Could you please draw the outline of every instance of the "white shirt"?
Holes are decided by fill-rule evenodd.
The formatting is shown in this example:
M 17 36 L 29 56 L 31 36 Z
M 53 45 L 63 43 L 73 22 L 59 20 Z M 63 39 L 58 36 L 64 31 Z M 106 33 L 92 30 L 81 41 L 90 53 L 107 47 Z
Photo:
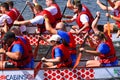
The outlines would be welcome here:
M 13 22 L 12 20 L 8 15 L 4 14 L 0 17 L 0 25 L 3 25 L 4 24 L 4 20 L 7 20 L 7 23 L 10 24 Z
M 89 18 L 86 14 L 82 14 L 80 17 L 80 22 L 81 20 L 82 24 L 86 24 L 84 23 L 89 22 Z
M 40 15 L 41 16 L 37 16 L 29 21 L 31 22 L 31 23 L 35 25 L 38 24 L 43 24 L 44 20 L 44 17 Z
M 86 24 L 84 23 L 89 22 L 89 18 L 86 14 L 82 14 L 80 17 L 80 22 L 81 20 L 82 24 Z M 76 13 L 73 17 L 75 20 L 77 18 L 77 14 Z
M 49 11 L 52 15 L 56 15 L 58 12 L 57 8 L 54 6 L 50 6 L 52 7 L 45 8 L 45 10 Z

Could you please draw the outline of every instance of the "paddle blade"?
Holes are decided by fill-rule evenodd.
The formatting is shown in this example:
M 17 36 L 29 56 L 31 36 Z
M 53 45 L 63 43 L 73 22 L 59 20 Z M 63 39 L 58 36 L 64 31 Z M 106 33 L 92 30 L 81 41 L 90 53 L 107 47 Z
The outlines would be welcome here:
M 34 60 L 37 56 L 37 54 L 39 47 L 39 46 L 38 44 L 35 48 L 34 53 Z
M 40 68 L 41 68 L 42 62 L 40 62 L 35 66 L 34 71 L 34 79 L 38 73 Z
M 75 65 L 74 64 L 73 69 L 75 69 L 79 64 L 81 59 L 82 53 L 79 53 L 78 57 L 77 57 Z
M 108 21 L 107 24 L 108 35 L 111 36 L 110 31 L 110 23 Z
M 35 48 L 33 53 L 34 55 L 34 60 L 36 58 L 39 47 L 39 45 L 40 37 L 37 42 L 37 44 Z

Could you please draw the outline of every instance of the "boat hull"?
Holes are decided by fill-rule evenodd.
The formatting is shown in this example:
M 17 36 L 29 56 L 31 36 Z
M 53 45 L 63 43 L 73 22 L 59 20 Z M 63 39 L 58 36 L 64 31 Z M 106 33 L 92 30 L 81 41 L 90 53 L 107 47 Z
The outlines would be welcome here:
M 1 69 L 0 74 L 0 80 L 34 80 L 34 70 L 17 70 L 13 69 L 15 70 L 4 70 L 2 71 Z
M 38 80 L 81 80 L 85 79 L 83 80 L 99 79 L 120 79 L 120 66 L 118 67 L 106 67 L 92 68 L 83 68 L 79 67 L 75 69 L 66 69 L 68 68 L 64 69 L 43 69 L 39 70 L 38 74 L 35 79 Z

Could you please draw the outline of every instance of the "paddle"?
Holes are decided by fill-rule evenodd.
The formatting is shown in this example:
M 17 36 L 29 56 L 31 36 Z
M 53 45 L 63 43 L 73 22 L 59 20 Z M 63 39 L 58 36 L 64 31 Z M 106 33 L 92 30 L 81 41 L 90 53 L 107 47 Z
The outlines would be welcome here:
M 18 20 L 23 13 L 27 6 L 27 5 L 26 3 L 23 9 L 18 16 L 16 20 Z M 25 2 L 30 1 L 28 0 Z
M 107 23 L 108 35 L 111 36 L 110 31 L 110 26 L 109 17 L 107 17 Z M 106 0 L 107 9 L 107 13 L 109 13 L 108 8 L 108 1 Z
M 62 18 L 66 10 L 67 7 L 66 4 L 62 13 Z
M 40 61 L 36 66 L 34 69 L 34 79 L 38 73 L 42 63 L 42 61 Z M 45 56 L 46 58 L 47 56 L 50 51 L 52 47 L 53 46 L 50 46 Z
M 37 54 L 39 47 L 40 38 L 39 36 L 36 47 L 35 48 L 33 53 L 34 55 L 34 60 L 37 56 Z
M 79 53 L 74 66 L 73 67 L 74 70 L 79 64 L 82 56 L 82 52 L 80 50 L 80 53 Z M 83 47 L 85 43 L 89 33 L 91 29 L 85 34 L 84 39 L 84 40 L 80 47 Z

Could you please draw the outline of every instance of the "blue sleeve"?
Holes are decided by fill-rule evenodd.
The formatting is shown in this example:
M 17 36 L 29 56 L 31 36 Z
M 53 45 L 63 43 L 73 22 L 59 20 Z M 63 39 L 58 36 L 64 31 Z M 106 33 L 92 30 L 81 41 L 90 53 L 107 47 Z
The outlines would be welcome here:
M 62 57 L 63 55 L 62 51 L 58 48 L 55 48 L 55 58 L 58 57 Z
M 108 45 L 104 43 L 101 43 L 98 47 L 98 51 L 103 54 L 106 54 L 110 52 L 110 49 Z
M 12 48 L 12 52 L 20 52 L 22 55 L 24 52 L 24 51 L 23 47 L 19 44 L 15 44 Z
M 24 36 L 16 36 L 19 38 L 26 44 L 26 40 L 22 37 Z
M 70 38 L 67 32 L 60 30 L 58 30 L 57 33 L 60 37 L 64 39 L 69 43 L 70 42 Z

